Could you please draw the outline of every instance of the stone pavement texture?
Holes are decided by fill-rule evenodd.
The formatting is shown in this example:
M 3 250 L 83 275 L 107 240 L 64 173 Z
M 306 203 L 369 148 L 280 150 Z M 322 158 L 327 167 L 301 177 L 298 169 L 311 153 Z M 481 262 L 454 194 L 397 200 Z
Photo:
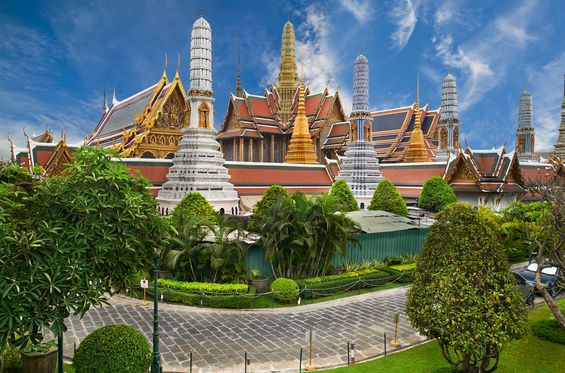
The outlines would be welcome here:
M 424 341 L 425 337 L 420 336 L 410 325 L 405 313 L 406 287 L 365 294 L 327 302 L 296 307 L 256 310 L 221 310 L 160 303 L 159 308 L 161 360 L 164 372 L 188 372 L 189 361 L 188 348 L 193 347 L 193 372 L 244 372 L 244 352 L 247 351 L 250 361 L 249 372 L 298 372 L 300 348 L 304 348 L 304 365 L 308 356 L 305 335 L 309 329 L 315 330 L 313 364 L 317 368 L 347 364 L 347 341 L 355 344 L 356 360 L 374 357 L 384 352 L 383 331 L 390 337 L 394 332 L 394 314 L 399 313 L 398 339 L 404 347 Z M 78 345 L 90 332 L 103 325 L 113 323 L 125 323 L 142 331 L 148 339 L 152 341 L 152 304 L 143 307 L 138 300 L 119 295 L 112 298 L 109 306 L 89 310 L 81 320 L 74 315 L 67 320 L 68 331 L 65 335 L 65 356 L 72 356 L 74 343 Z M 388 351 L 395 350 L 387 346 Z

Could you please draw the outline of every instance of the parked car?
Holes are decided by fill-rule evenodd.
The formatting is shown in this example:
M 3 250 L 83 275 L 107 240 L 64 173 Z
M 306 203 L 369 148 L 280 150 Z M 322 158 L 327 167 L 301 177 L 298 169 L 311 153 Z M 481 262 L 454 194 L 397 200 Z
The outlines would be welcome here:
M 535 287 L 531 284 L 520 274 L 514 271 L 513 274 L 515 279 L 515 283 L 520 290 L 523 297 L 525 303 L 529 306 L 533 306 L 535 298 Z
M 549 266 L 541 270 L 541 282 L 546 286 L 550 296 L 554 297 L 562 290 L 562 285 L 559 280 L 560 275 L 563 276 L 562 269 L 557 266 Z M 512 272 L 520 275 L 530 284 L 535 288 L 535 292 L 539 294 L 539 290 L 535 286 L 535 274 L 538 267 L 536 262 L 532 263 L 532 262 L 522 268 L 522 269 Z

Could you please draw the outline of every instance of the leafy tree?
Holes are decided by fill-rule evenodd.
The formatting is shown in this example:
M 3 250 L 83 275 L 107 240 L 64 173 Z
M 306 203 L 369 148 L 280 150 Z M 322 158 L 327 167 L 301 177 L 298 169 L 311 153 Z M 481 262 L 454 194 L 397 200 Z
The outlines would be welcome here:
M 500 352 L 509 341 L 524 334 L 527 323 L 527 315 L 524 303 L 510 271 L 508 262 L 493 230 L 488 227 L 488 222 L 477 210 L 466 204 L 456 203 L 448 206 L 436 216 L 436 222 L 431 228 L 414 276 L 414 283 L 407 296 L 407 313 L 413 326 L 428 337 L 438 339 L 443 355 L 452 366 L 466 372 L 489 372 L 496 369 Z
M 172 213 L 173 217 L 183 214 L 188 218 L 195 218 L 204 223 L 218 223 L 218 217 L 214 209 L 205 198 L 199 192 L 193 192 L 187 194 L 175 208 Z
M 360 210 L 359 209 L 357 202 L 351 190 L 347 184 L 345 180 L 338 180 L 334 182 L 330 191 L 330 195 L 334 196 L 335 200 L 336 208 L 337 211 L 347 212 Z
M 515 202 L 501 211 L 502 215 L 500 219 L 500 231 L 501 239 L 505 251 L 510 258 L 522 258 L 527 256 L 537 250 L 537 245 L 528 238 L 528 233 L 533 236 L 541 229 L 540 224 L 545 217 L 550 215 L 549 204 L 542 202 L 527 204 L 520 202 Z
M 382 179 L 375 191 L 368 209 L 371 210 L 381 210 L 403 216 L 407 216 L 408 215 L 406 204 L 394 185 L 386 179 Z
M 455 194 L 447 182 L 441 176 L 436 176 L 429 179 L 424 183 L 422 191 L 418 200 L 418 207 L 436 212 L 441 210 L 449 204 L 457 202 Z
M 332 195 L 324 195 L 314 200 L 308 199 L 304 194 L 296 193 L 291 197 L 280 197 L 261 220 L 260 230 L 267 261 L 271 263 L 273 274 L 277 277 L 298 278 L 324 275 L 330 265 L 332 258 L 337 254 L 345 255 L 347 241 L 353 240 L 350 231 L 354 224 L 345 214 L 335 212 L 335 201 Z
M 166 232 L 164 222 L 157 213 L 155 200 L 147 191 L 148 181 L 132 177 L 122 164 L 110 159 L 117 154 L 98 148 L 86 147 L 78 150 L 66 176 L 49 178 L 35 187 L 35 193 L 23 201 L 30 214 L 16 227 L 6 224 L 0 224 L 0 326 L 0 345 L 4 346 L 7 340 L 12 346 L 41 341 L 43 327 L 48 327 L 57 335 L 67 330 L 64 321 L 70 314 L 83 315 L 90 307 L 106 302 L 105 294 L 112 294 L 123 286 L 127 274 L 148 265 L 154 248 L 159 247 Z M 11 219 L 22 219 L 18 215 Z
M 285 188 L 280 185 L 273 185 L 267 189 L 262 198 L 256 205 L 255 209 L 253 210 L 253 214 L 249 221 L 248 226 L 248 230 L 254 232 L 259 232 L 260 226 L 259 228 L 260 223 L 263 218 L 268 212 L 280 197 L 289 197 L 289 193 Z

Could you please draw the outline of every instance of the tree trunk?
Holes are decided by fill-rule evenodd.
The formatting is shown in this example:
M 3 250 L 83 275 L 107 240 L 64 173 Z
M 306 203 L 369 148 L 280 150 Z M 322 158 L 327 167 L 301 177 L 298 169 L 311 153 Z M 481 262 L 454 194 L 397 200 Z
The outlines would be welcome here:
M 535 275 L 535 283 L 537 287 L 549 308 L 552 313 L 557 320 L 561 327 L 565 329 L 565 317 L 547 290 L 546 286 L 543 285 L 541 281 L 541 274 L 543 259 L 543 250 L 541 246 L 536 257 L 537 269 Z

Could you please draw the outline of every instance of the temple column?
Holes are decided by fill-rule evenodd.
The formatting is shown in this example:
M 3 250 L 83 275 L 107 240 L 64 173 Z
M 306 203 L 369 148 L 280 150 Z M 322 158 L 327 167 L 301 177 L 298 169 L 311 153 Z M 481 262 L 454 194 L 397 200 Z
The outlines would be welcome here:
M 236 159 L 237 151 L 237 139 L 235 138 L 233 138 L 232 156 L 232 160 L 234 161 L 238 160 Z
M 270 147 L 269 158 L 270 162 L 275 162 L 274 151 L 274 140 L 275 136 L 273 135 L 271 135 L 270 138 Z
M 245 161 L 244 156 L 244 139 L 240 137 L 239 140 L 239 161 Z
M 260 139 L 259 142 L 260 149 L 259 150 L 259 162 L 264 162 L 264 139 Z
M 252 138 L 250 138 L 248 142 L 249 143 L 248 150 L 248 160 L 251 162 L 253 162 L 253 145 L 254 143 Z

